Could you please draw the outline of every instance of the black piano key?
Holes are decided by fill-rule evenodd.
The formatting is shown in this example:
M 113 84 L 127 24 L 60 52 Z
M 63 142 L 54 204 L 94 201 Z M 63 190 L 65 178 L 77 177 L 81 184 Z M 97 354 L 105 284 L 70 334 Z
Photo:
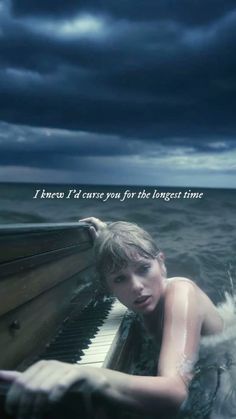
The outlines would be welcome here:
M 53 355 L 59 355 L 65 353 L 75 353 L 83 350 L 79 348 L 79 347 L 75 345 L 70 345 L 72 346 L 63 347 L 59 346 L 59 347 L 50 348 L 50 351 L 47 352 L 48 354 Z M 85 341 L 84 343 L 83 341 L 83 345 L 86 345 Z M 87 343 L 87 347 L 89 344 L 90 343 Z
M 88 335 L 92 336 L 92 335 L 96 334 L 97 330 L 103 325 L 101 324 L 102 325 L 93 326 L 86 328 L 86 326 L 82 328 L 80 328 L 73 330 L 68 330 L 64 331 L 64 333 L 59 335 L 54 341 L 61 342 L 61 341 L 65 342 L 67 340 L 73 340 L 79 339 L 83 337 L 87 337 Z
M 67 344 L 57 344 L 49 347 L 47 351 L 45 351 L 45 354 L 50 353 L 59 353 L 63 351 L 74 351 L 74 353 L 77 349 L 77 351 L 81 348 L 88 347 L 88 346 L 90 343 L 90 339 L 88 338 L 84 339 L 80 339 L 79 341 L 73 342 L 67 342 Z
M 72 363 L 76 363 L 77 360 L 77 356 L 72 355 L 71 357 L 71 355 L 67 356 L 66 355 L 64 356 L 60 355 L 62 356 L 56 356 L 58 357 L 52 356 L 46 356 L 45 355 L 44 360 L 56 360 L 62 362 Z M 79 359 L 81 357 L 79 356 L 78 356 Z
M 76 340 L 69 340 L 71 341 L 66 340 L 65 342 L 57 342 L 54 344 L 49 346 L 49 347 L 47 350 L 47 351 L 54 352 L 58 350 L 64 350 L 68 349 L 69 350 L 72 348 L 76 349 L 84 346 L 88 346 L 90 344 L 91 338 L 89 337 L 83 337 L 83 338 Z
M 70 340 L 71 339 L 75 339 L 80 337 L 87 336 L 89 332 L 89 334 L 95 334 L 98 329 L 99 328 L 87 328 L 87 331 L 86 329 L 80 330 L 80 329 L 72 331 L 65 331 L 63 334 L 63 336 L 58 337 L 57 341 L 59 342 L 61 340 L 66 341 L 66 339 Z
M 80 313 L 75 315 L 70 319 L 65 322 L 62 328 L 40 356 L 40 359 L 55 359 L 64 362 L 68 362 L 72 363 L 80 360 L 83 355 L 83 351 L 89 347 L 91 340 L 96 334 L 98 330 L 102 325 L 110 310 L 114 299 L 110 298 L 105 301 L 92 302 Z

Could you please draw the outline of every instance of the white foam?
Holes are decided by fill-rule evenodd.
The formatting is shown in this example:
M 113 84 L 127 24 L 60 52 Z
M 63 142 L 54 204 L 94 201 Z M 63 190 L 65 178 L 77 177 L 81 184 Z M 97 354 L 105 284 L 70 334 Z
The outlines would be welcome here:
M 224 301 L 217 305 L 217 309 L 220 315 L 224 321 L 224 329 L 222 333 L 215 335 L 203 336 L 201 339 L 201 345 L 206 346 L 213 346 L 225 341 L 236 338 L 236 295 L 232 295 L 226 292 Z

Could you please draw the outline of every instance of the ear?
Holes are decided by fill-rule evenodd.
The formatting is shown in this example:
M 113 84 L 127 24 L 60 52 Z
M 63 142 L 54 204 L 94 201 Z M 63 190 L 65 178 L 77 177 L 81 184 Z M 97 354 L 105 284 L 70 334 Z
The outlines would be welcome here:
M 158 253 L 156 257 L 159 262 L 161 263 L 165 263 L 165 256 L 163 252 L 162 251 Z
M 167 270 L 165 264 L 165 256 L 163 252 L 159 252 L 157 256 L 156 257 L 156 258 L 160 265 L 161 272 L 164 278 L 168 277 L 167 276 Z

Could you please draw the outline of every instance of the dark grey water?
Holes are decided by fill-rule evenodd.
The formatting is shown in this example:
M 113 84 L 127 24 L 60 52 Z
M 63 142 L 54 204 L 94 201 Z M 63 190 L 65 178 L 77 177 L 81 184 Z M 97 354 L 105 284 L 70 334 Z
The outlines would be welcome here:
M 201 188 L 197 189 L 191 188 L 192 192 L 203 194 L 201 198 L 183 198 L 185 192 L 189 192 L 189 188 L 168 188 L 120 187 L 116 186 L 106 187 L 70 185 L 0 184 L 0 223 L 60 222 L 71 221 L 76 221 L 80 218 L 92 215 L 107 220 L 124 220 L 137 223 L 151 233 L 165 253 L 169 276 L 176 275 L 189 276 L 197 282 L 216 302 L 222 299 L 225 291 L 230 288 L 229 273 L 235 278 L 236 224 L 235 220 L 236 208 L 236 190 L 208 189 Z M 152 198 L 155 188 L 159 194 L 170 192 L 181 197 L 165 200 L 168 198 Z M 93 192 L 105 193 L 103 199 L 81 197 L 83 193 L 89 194 Z M 42 198 L 44 190 L 49 193 L 58 192 L 65 198 Z M 136 193 L 135 197 L 123 199 L 125 190 Z M 138 198 L 138 193 L 144 191 L 150 194 L 149 198 Z M 71 193 L 70 198 L 66 198 L 70 190 L 80 193 L 79 198 L 74 198 L 75 194 Z M 108 192 L 116 194 L 116 197 L 105 200 Z M 33 199 L 37 190 L 40 190 L 37 199 Z

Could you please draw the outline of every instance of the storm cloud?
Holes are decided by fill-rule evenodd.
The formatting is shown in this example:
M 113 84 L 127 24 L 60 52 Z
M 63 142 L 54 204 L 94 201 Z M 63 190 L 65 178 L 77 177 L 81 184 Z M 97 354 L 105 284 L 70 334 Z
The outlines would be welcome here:
M 236 38 L 236 7 L 233 1 L 208 0 L 195 2 L 183 1 L 114 1 L 60 1 L 56 3 L 51 1 L 7 0 L 0 2 L 0 149 L 1 180 L 13 169 L 23 174 L 23 168 L 31 168 L 39 174 L 41 169 L 70 171 L 71 181 L 78 181 L 86 175 L 88 182 L 92 181 L 102 166 L 109 171 L 109 162 L 117 158 L 125 171 L 133 173 L 129 183 L 140 183 L 139 174 L 142 166 L 143 173 L 152 167 L 158 171 L 168 169 L 170 163 L 184 177 L 189 170 L 196 170 L 196 175 L 235 173 L 234 157 L 236 150 L 235 132 L 236 84 L 236 57 L 234 53 Z M 117 184 L 121 178 L 118 166 L 114 165 L 113 179 Z M 152 181 L 147 175 L 147 184 Z M 38 174 L 34 180 L 40 180 Z

